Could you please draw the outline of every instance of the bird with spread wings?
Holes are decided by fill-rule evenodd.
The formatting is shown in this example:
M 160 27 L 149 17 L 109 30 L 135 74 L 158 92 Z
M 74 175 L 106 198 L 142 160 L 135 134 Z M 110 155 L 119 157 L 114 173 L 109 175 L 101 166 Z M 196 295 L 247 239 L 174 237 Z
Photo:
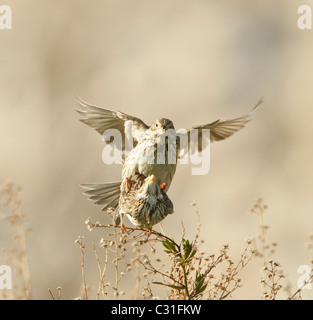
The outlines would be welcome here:
M 206 138 L 211 142 L 223 140 L 229 137 L 244 127 L 251 119 L 251 115 L 259 106 L 262 102 L 262 98 L 249 113 L 243 116 L 225 121 L 217 120 L 208 124 L 196 126 L 182 132 L 176 132 L 172 121 L 165 118 L 157 119 L 150 127 L 138 118 L 119 111 L 113 111 L 89 104 L 80 98 L 76 98 L 81 109 L 76 111 L 84 117 L 80 121 L 86 124 L 98 132 L 99 134 L 104 135 L 106 130 L 113 129 L 118 130 L 122 138 L 122 144 L 113 147 L 125 150 L 127 140 L 132 140 L 133 146 L 129 154 L 123 159 L 122 179 L 122 183 L 128 191 L 131 187 L 130 182 L 130 177 L 139 174 L 147 177 L 153 174 L 162 191 L 167 192 L 176 170 L 177 160 L 180 155 L 197 151 L 201 152 L 207 144 L 202 134 L 205 130 L 209 130 L 209 137 Z M 81 185 L 86 191 L 84 192 L 94 204 L 103 206 L 102 211 L 108 211 L 113 212 L 118 207 L 121 187 L 121 181 L 101 184 L 85 184 Z M 164 161 L 159 162 L 155 161 L 157 157 L 157 144 L 164 145 L 164 150 L 165 154 Z M 196 130 L 198 139 L 191 139 L 191 133 Z M 119 224 L 120 220 L 118 215 L 115 220 L 115 224 Z M 115 143 L 111 140 L 104 143 Z M 182 145 L 181 141 L 188 141 Z M 176 161 L 168 161 L 171 158 Z

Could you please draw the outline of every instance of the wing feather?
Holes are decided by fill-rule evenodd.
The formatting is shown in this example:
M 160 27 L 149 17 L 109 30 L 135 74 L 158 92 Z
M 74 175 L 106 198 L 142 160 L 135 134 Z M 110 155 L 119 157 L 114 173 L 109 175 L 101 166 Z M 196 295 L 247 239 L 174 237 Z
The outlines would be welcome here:
M 260 105 L 263 101 L 261 98 L 251 111 L 247 114 L 243 116 L 233 119 L 223 121 L 217 120 L 208 124 L 203 125 L 195 126 L 188 130 L 184 133 L 179 133 L 178 136 L 180 135 L 182 139 L 184 135 L 188 135 L 188 149 L 187 146 L 178 147 L 180 150 L 180 157 L 182 157 L 189 149 L 193 154 L 197 149 L 200 153 L 208 144 L 210 139 L 210 142 L 223 140 L 231 136 L 236 132 L 243 128 L 251 119 L 250 117 L 253 112 L 257 110 Z M 210 129 L 210 134 L 209 138 L 202 139 L 203 134 L 202 129 Z M 195 140 L 191 138 L 191 132 L 194 131 L 197 133 L 197 139 Z M 198 144 L 198 149 L 193 145 Z
M 120 194 L 120 189 L 121 181 L 117 182 L 113 182 L 101 184 L 82 184 L 81 187 L 86 190 L 83 194 L 87 196 L 89 200 L 93 201 L 95 205 L 99 205 L 103 206 L 102 210 L 100 211 L 105 211 L 110 208 L 111 208 L 115 209 L 118 205 Z
M 102 108 L 88 103 L 77 96 L 77 101 L 81 109 L 76 111 L 84 118 L 79 120 L 89 126 L 95 130 L 102 135 L 103 135 L 106 130 L 111 129 L 115 129 L 119 131 L 122 136 L 122 146 L 118 146 L 116 143 L 114 146 L 121 150 L 125 148 L 125 139 L 131 139 L 131 134 L 133 138 L 133 147 L 138 143 L 145 132 L 149 127 L 140 119 L 119 111 L 116 112 L 111 110 Z M 131 125 L 131 133 L 127 128 L 126 124 Z M 111 139 L 110 141 L 105 142 L 108 143 L 112 143 Z

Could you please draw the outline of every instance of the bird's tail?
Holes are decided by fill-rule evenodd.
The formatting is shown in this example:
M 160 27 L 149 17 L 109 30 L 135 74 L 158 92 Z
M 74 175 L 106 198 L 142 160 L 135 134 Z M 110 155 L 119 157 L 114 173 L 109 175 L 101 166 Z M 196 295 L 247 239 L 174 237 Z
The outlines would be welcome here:
M 120 193 L 120 189 L 121 181 L 116 182 L 112 182 L 101 184 L 80 184 L 81 187 L 86 190 L 83 194 L 87 196 L 89 200 L 93 201 L 95 205 L 100 205 L 104 207 L 100 211 L 105 211 L 113 215 L 115 225 L 119 225 L 119 212 L 118 208 Z

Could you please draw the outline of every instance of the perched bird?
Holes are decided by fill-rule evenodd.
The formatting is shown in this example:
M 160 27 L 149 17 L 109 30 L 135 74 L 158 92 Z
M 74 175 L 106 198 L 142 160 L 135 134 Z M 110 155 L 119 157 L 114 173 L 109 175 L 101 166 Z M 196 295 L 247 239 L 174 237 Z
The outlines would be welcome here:
M 146 177 L 140 174 L 135 174 L 129 178 L 131 185 L 129 190 L 125 182 L 120 183 L 120 191 L 118 203 L 114 211 L 111 210 L 115 225 L 119 225 L 121 222 L 121 227 L 124 228 L 123 220 L 123 216 L 126 215 L 135 227 L 150 228 L 154 225 L 162 221 L 168 214 L 174 213 L 173 204 L 167 195 L 158 184 L 154 175 Z M 87 190 L 84 194 L 88 196 L 90 195 L 90 200 L 97 200 L 97 196 L 93 196 L 93 190 Z M 83 187 L 87 187 L 84 184 Z
M 174 213 L 173 204 L 167 195 L 159 186 L 154 175 L 146 177 L 137 173 L 136 175 L 130 177 L 131 187 L 128 191 L 125 183 L 121 183 L 121 192 L 119 202 L 119 204 L 114 213 L 116 223 L 117 225 L 120 216 L 122 226 L 123 228 L 123 216 L 126 215 L 135 227 L 151 228 L 154 225 L 162 221 L 168 214 Z
M 158 119 L 149 127 L 140 119 L 118 111 L 113 111 L 89 104 L 81 99 L 76 98 L 82 110 L 77 110 L 84 118 L 80 120 L 94 129 L 102 135 L 109 129 L 115 129 L 119 131 L 122 137 L 122 144 L 113 146 L 124 151 L 127 146 L 127 141 L 133 142 L 133 147 L 123 161 L 122 178 L 127 192 L 131 187 L 131 183 L 130 178 L 136 174 L 140 174 L 146 177 L 154 175 L 157 183 L 160 187 L 161 191 L 167 192 L 169 188 L 176 170 L 177 160 L 179 154 L 195 152 L 200 152 L 206 147 L 206 142 L 202 134 L 204 129 L 210 129 L 210 134 L 208 138 L 211 142 L 223 140 L 227 138 L 245 126 L 251 119 L 251 113 L 256 110 L 262 102 L 262 98 L 248 114 L 234 119 L 224 121 L 218 120 L 205 125 L 195 126 L 190 129 L 183 132 L 176 132 L 172 121 L 165 118 Z M 103 206 L 102 211 L 105 211 L 110 208 L 115 209 L 119 202 L 121 181 L 102 184 L 96 184 L 82 185 L 82 187 L 88 191 L 85 192 L 95 204 Z M 158 161 L 158 147 L 163 150 L 163 161 Z M 190 137 L 195 129 L 198 133 L 196 141 Z M 180 141 L 187 141 L 187 144 L 182 145 Z M 114 140 L 105 142 L 114 144 Z

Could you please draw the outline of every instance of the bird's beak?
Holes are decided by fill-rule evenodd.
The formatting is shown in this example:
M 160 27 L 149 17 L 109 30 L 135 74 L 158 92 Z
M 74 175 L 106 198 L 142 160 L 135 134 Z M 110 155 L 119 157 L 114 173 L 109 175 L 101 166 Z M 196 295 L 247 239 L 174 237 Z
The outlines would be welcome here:
M 163 126 L 159 128 L 159 132 L 162 136 L 166 131 L 165 126 L 164 128 Z
M 147 178 L 147 182 L 155 182 L 156 180 L 155 176 L 153 175 L 152 175 Z

